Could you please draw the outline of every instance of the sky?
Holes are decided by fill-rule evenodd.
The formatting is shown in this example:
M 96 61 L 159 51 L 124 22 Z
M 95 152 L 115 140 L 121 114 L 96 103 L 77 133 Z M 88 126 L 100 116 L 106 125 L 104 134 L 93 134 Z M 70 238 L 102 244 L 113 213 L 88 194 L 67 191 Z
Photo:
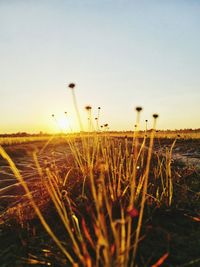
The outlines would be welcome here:
M 79 130 L 71 92 L 67 85 L 71 82 L 76 83 L 75 92 L 84 127 L 87 131 L 87 114 L 84 108 L 87 104 L 92 106 L 92 116 L 97 117 L 97 107 L 101 106 L 100 124 L 108 123 L 111 130 L 133 130 L 136 117 L 135 106 L 143 106 L 140 125 L 142 129 L 147 118 L 151 127 L 152 113 L 159 113 L 158 129 L 200 128 L 200 51 L 200 1 L 196 0 L 145 0 L 27 0 L 0 0 L 0 133 L 10 133 L 22 131 L 33 132 L 57 132 L 66 125 L 66 132 L 70 128 L 74 131 Z M 54 113 L 56 120 L 51 117 Z

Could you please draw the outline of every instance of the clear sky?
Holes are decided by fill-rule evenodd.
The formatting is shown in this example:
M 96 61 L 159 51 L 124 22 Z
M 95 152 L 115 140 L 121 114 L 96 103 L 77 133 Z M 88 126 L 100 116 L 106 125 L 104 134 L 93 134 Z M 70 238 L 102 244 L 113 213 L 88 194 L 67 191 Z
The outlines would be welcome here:
M 158 129 L 200 128 L 200 1 L 196 0 L 128 0 L 6 0 L 0 0 L 0 133 L 23 131 L 33 132 L 44 131 L 57 131 L 58 127 L 51 117 L 52 112 L 60 122 L 64 116 L 64 111 L 68 111 L 71 127 L 76 131 L 77 123 L 70 90 L 66 87 L 69 82 L 75 82 L 77 99 L 83 121 L 85 121 L 87 116 L 84 110 L 85 105 L 90 104 L 93 108 L 93 113 L 96 117 L 97 106 L 101 106 L 101 123 L 109 123 L 111 130 L 131 130 L 135 122 L 135 115 L 134 108 L 139 105 L 144 108 L 141 118 L 141 126 L 147 118 L 150 122 L 152 113 L 159 113 Z

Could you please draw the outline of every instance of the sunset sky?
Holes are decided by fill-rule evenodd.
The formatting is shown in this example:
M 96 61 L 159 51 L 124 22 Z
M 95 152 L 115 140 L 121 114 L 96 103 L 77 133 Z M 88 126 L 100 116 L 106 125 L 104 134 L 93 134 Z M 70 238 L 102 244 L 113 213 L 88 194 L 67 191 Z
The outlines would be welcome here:
M 23 131 L 32 132 L 55 132 L 60 130 L 50 114 L 55 114 L 57 121 L 64 120 L 64 111 L 68 112 L 70 124 L 73 130 L 78 130 L 78 126 L 73 105 L 71 92 L 67 86 L 70 82 L 76 83 L 76 96 L 83 122 L 87 121 L 87 115 L 83 106 L 90 104 L 93 108 L 93 115 L 96 116 L 98 106 L 101 107 L 101 123 L 109 123 L 111 130 L 132 130 L 135 123 L 135 107 L 140 105 L 144 108 L 141 118 L 141 125 L 144 126 L 145 118 L 150 121 L 153 113 L 159 113 L 158 129 L 200 128 L 200 1 L 194 0 L 169 0 L 165 1 L 155 0 L 56 0 L 0 0 L 0 133 L 7 133 Z

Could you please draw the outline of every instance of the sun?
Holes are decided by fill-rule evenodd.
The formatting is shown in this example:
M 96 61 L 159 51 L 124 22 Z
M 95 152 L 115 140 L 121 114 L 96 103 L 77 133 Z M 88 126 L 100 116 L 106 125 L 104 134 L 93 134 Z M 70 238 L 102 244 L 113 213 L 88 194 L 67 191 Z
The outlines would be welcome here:
M 59 129 L 62 131 L 69 131 L 69 124 L 67 118 L 59 118 L 57 121 Z

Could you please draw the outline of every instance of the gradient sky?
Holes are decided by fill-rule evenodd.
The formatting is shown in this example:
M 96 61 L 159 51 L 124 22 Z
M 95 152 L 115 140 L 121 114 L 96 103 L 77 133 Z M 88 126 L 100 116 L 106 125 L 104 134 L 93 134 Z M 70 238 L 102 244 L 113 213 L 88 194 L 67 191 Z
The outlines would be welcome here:
M 109 123 L 111 130 L 132 130 L 135 123 L 135 115 L 134 108 L 139 105 L 144 108 L 141 118 L 141 126 L 147 118 L 150 122 L 152 113 L 159 113 L 158 129 L 200 128 L 200 28 L 200 1 L 196 0 L 145 0 L 86 0 L 0 0 L 0 133 L 23 131 L 33 132 L 44 131 L 58 131 L 58 127 L 52 119 L 50 114 L 54 113 L 58 121 L 64 117 L 64 111 L 68 112 L 73 130 L 77 130 L 77 122 L 72 102 L 71 92 L 67 87 L 68 82 L 75 82 L 77 99 L 83 120 L 87 117 L 84 106 L 90 104 L 93 108 L 93 113 L 95 117 L 98 105 L 102 107 L 101 123 Z

